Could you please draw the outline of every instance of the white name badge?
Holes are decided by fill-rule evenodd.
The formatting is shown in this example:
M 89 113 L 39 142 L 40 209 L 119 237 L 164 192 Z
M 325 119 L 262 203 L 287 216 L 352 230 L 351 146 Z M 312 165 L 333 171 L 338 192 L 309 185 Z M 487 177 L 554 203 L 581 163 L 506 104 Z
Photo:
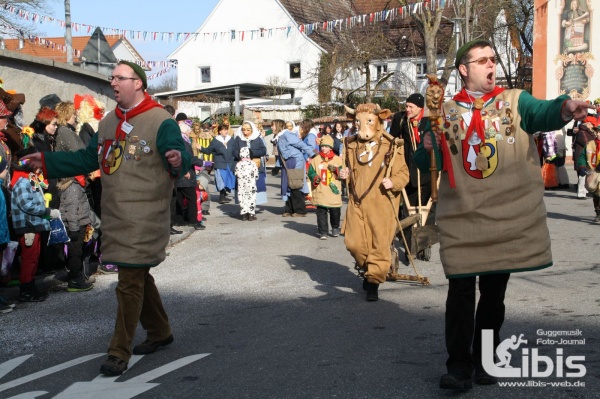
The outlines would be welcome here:
M 124 122 L 121 127 L 122 131 L 123 131 L 127 134 L 128 134 L 132 131 L 133 127 L 132 125 L 127 122 Z

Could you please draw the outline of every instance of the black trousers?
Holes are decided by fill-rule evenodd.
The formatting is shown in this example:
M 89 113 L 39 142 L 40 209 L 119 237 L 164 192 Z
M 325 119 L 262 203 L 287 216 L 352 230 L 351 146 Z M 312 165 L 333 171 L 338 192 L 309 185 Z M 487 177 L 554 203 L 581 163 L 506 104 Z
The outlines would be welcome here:
M 500 344 L 499 333 L 505 317 L 505 311 L 504 298 L 510 274 L 504 273 L 479 276 L 479 285 L 480 297 L 475 310 L 476 296 L 476 277 L 470 277 L 449 279 L 449 285 L 445 317 L 445 335 L 448 358 L 446 365 L 449 372 L 460 370 L 469 374 L 473 372 L 475 366 L 481 364 L 481 330 L 491 328 L 494 332 L 494 349 Z
M 194 224 L 198 223 L 198 214 L 197 201 L 196 186 L 191 186 L 189 187 L 177 187 L 177 204 L 182 213 L 184 220 L 189 223 Z M 187 200 L 187 207 L 184 208 L 183 203 L 184 198 L 188 199 Z
M 316 208 L 317 222 L 319 234 L 325 234 L 329 232 L 328 221 L 328 213 L 329 215 L 330 223 L 332 228 L 339 228 L 340 222 L 341 208 L 330 208 L 318 206 Z
M 286 201 L 285 206 L 284 212 L 289 213 L 306 214 L 306 206 L 305 202 L 304 195 L 300 189 L 294 189 L 289 191 L 290 192 Z
M 79 229 L 75 242 L 72 235 L 71 237 L 71 241 L 67 243 L 67 261 L 68 279 L 76 279 L 82 276 L 83 272 L 83 256 L 82 258 L 86 228 L 85 226 Z

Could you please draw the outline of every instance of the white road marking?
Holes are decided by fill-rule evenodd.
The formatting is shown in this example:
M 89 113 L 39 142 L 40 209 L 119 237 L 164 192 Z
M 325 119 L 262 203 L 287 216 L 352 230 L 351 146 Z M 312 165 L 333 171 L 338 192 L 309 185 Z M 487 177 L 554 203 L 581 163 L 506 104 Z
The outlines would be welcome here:
M 0 379 L 23 363 L 25 361 L 30 358 L 33 354 L 29 355 L 27 355 L 16 358 L 0 364 Z
M 210 355 L 210 353 L 194 355 L 182 358 L 155 369 L 143 374 L 133 378 L 126 382 L 147 382 L 155 379 L 170 372 L 194 362 Z
M 44 391 L 36 391 L 32 392 L 29 392 L 20 394 L 7 399 L 34 399 L 40 396 L 42 396 L 48 394 L 48 392 Z
M 158 383 L 141 383 L 119 382 L 97 382 L 78 382 L 70 386 L 64 391 L 52 398 L 55 399 L 104 399 L 108 398 L 115 399 L 129 399 L 141 394 L 159 385 Z
M 148 383 L 153 380 L 205 357 L 211 354 L 199 354 L 182 358 L 155 369 L 124 382 L 116 382 L 115 380 L 120 377 L 96 377 L 92 382 L 78 382 L 73 384 L 52 399 L 104 399 L 108 397 L 112 399 L 129 399 L 141 394 L 159 385 L 158 383 Z M 131 367 L 144 356 L 133 356 L 130 360 Z
M 103 353 L 98 354 L 94 354 L 85 356 L 75 359 L 66 362 L 49 368 L 26 376 L 17 379 L 0 385 L 0 392 L 10 389 L 15 387 L 49 375 L 88 361 L 106 355 Z M 5 364 L 11 362 L 11 361 L 4 363 Z M 12 360 L 17 360 L 21 358 L 19 358 Z M 23 362 L 21 361 L 19 364 Z

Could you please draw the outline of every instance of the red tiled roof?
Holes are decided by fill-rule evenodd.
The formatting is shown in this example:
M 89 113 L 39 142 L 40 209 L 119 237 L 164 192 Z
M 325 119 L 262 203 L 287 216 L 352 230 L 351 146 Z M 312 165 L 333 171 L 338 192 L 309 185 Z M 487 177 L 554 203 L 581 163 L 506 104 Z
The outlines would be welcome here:
M 63 51 L 65 44 L 65 37 L 49 37 L 42 38 L 47 44 L 41 44 L 40 42 L 32 40 L 23 40 L 23 49 L 19 49 L 19 39 L 4 39 L 6 50 L 15 51 L 20 53 L 39 57 L 59 62 L 67 62 L 67 53 Z M 72 38 L 72 48 L 80 54 L 90 40 L 91 36 L 77 36 Z M 117 35 L 105 35 L 109 47 L 113 48 L 121 41 L 127 40 Z M 80 59 L 75 55 L 73 57 L 73 63 L 79 63 Z M 132 50 L 134 48 L 130 46 Z

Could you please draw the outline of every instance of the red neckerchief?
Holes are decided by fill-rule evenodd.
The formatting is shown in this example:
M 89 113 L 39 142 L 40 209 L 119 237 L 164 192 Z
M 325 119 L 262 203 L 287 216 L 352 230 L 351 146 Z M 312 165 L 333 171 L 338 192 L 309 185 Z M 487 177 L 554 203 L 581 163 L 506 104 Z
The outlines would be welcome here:
M 482 141 L 485 142 L 485 128 L 481 116 L 481 110 L 487 101 L 495 97 L 504 91 L 506 89 L 496 86 L 495 86 L 493 90 L 485 94 L 480 98 L 475 100 L 467 93 L 465 88 L 464 88 L 452 98 L 455 102 L 470 103 L 476 103 L 472 110 L 472 117 L 465 137 L 468 139 L 474 130 Z M 448 173 L 449 183 L 451 188 L 455 188 L 456 186 L 454 175 L 451 162 L 451 155 L 446 141 L 445 134 L 441 134 L 441 144 L 443 156 L 443 169 Z
M 424 107 L 420 112 L 415 118 L 409 119 L 409 121 L 412 127 L 414 139 L 417 145 L 420 143 L 419 125 L 422 118 L 424 114 Z
M 475 131 L 483 143 L 485 140 L 485 129 L 481 115 L 481 110 L 487 101 L 503 92 L 506 89 L 496 86 L 492 91 L 485 94 L 479 99 L 474 99 L 468 94 L 464 88 L 452 98 L 454 101 L 466 103 L 474 103 L 472 118 L 467 131 L 466 135 L 467 141 L 470 137 L 472 132 Z
M 327 161 L 331 160 L 334 156 L 335 155 L 333 151 L 331 151 L 327 154 L 326 154 L 321 151 L 320 150 L 320 155 L 323 159 L 323 161 Z
M 126 136 L 126 132 L 122 130 L 122 126 L 125 120 L 125 118 L 130 119 L 136 116 L 153 108 L 162 106 L 151 99 L 150 95 L 146 92 L 144 100 L 134 108 L 125 113 L 118 107 L 115 108 L 115 114 L 120 120 L 118 124 L 115 136 L 116 140 L 124 140 Z

